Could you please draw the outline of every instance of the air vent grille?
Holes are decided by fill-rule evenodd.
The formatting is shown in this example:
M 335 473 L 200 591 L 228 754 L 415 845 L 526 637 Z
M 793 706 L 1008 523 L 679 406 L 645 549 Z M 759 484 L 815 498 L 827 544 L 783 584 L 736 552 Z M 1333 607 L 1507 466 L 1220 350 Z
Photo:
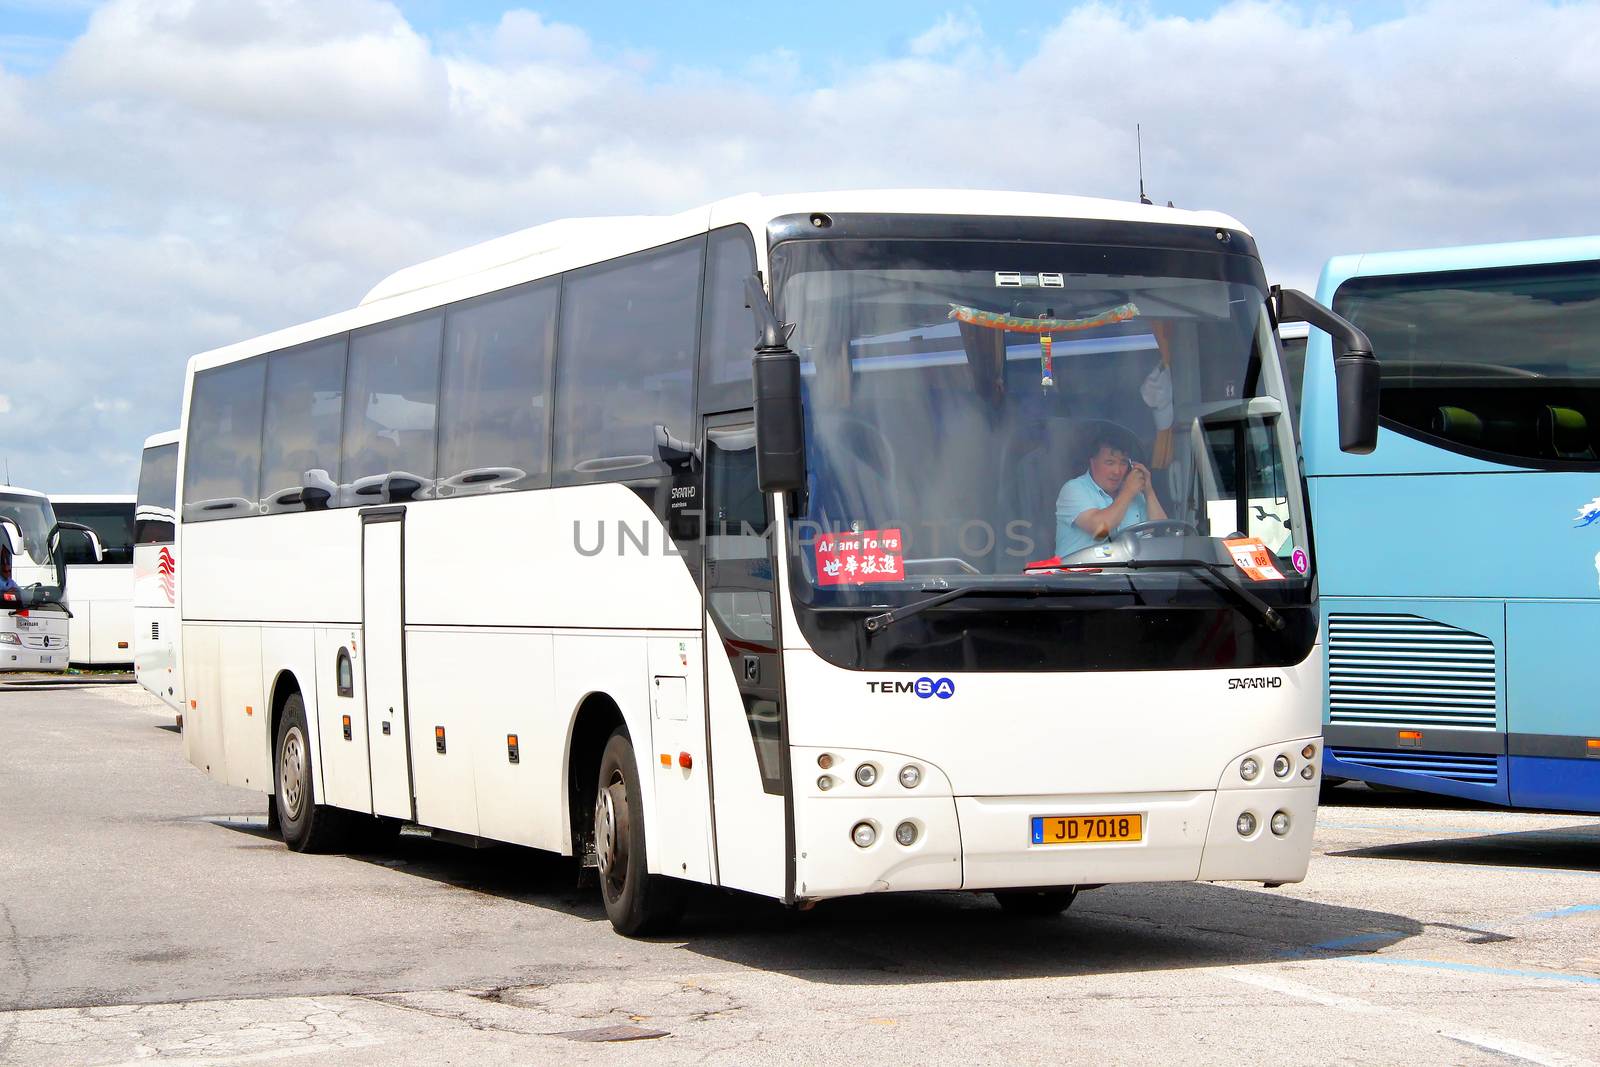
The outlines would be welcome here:
M 1418 752 L 1364 750 L 1332 748 L 1330 752 L 1337 759 L 1346 763 L 1375 769 L 1395 771 L 1446 779 L 1463 783 L 1489 785 L 1498 785 L 1498 760 L 1492 755 L 1458 754 Z
M 1332 613 L 1329 617 L 1328 675 L 1330 720 L 1332 724 L 1401 727 L 1440 726 L 1487 730 L 1496 730 L 1497 671 L 1493 641 L 1481 635 L 1413 615 Z

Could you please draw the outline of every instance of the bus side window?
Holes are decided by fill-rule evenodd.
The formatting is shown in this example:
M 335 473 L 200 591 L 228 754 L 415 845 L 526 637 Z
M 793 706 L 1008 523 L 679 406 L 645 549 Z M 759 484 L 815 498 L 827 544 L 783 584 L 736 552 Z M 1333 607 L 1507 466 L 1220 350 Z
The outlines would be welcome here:
M 556 374 L 555 481 L 558 485 L 635 479 L 667 473 L 657 454 L 655 426 L 663 426 L 676 438 L 687 440 L 695 435 L 692 418 L 704 237 L 698 237 L 569 273 L 564 280 Z
M 196 373 L 188 425 L 188 443 L 184 483 L 184 522 L 240 517 L 256 512 L 259 474 L 265 359 L 256 358 Z
M 262 513 L 308 510 L 302 491 L 306 488 L 329 490 L 339 476 L 341 420 L 346 363 L 346 334 L 294 349 L 272 354 L 268 360 L 260 492 Z M 311 507 L 326 501 L 316 498 Z
M 745 305 L 745 282 L 756 269 L 755 251 L 748 230 L 743 226 L 730 226 L 713 232 L 709 239 L 701 342 L 700 409 L 703 413 L 748 408 L 752 403 L 752 363 L 756 332 L 754 315 Z
M 443 315 L 436 312 L 352 333 L 350 342 L 348 379 L 343 417 L 342 471 L 339 480 L 339 506 L 361 506 L 430 497 L 434 485 L 436 408 Z
M 560 283 L 557 278 L 447 308 L 440 407 L 439 496 L 449 496 L 548 485 L 549 385 Z

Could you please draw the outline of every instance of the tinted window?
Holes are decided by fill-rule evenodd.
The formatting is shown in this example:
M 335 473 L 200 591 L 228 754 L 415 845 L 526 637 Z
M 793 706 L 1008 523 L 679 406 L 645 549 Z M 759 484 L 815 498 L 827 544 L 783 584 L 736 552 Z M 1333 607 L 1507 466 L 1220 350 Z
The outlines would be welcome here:
M 754 249 L 748 232 L 742 225 L 715 231 L 709 239 L 702 335 L 701 409 L 706 412 L 748 407 L 752 402 L 752 362 L 756 333 L 755 318 L 745 303 L 745 282 L 756 269 Z
M 176 477 L 178 444 L 174 443 L 147 448 L 143 452 L 135 508 L 135 539 L 137 544 L 170 543 L 174 540 L 173 526 L 176 496 Z
M 1306 336 L 1281 338 L 1285 379 L 1285 386 L 1288 396 L 1292 420 L 1298 431 L 1298 425 L 1302 401 L 1302 389 L 1308 340 Z
M 262 510 L 267 513 L 304 510 L 327 504 L 339 481 L 341 417 L 345 370 L 345 337 L 341 337 L 274 354 L 268 360 L 260 494 Z
M 1600 263 L 1541 265 L 1350 279 L 1337 292 L 1334 307 L 1368 333 L 1382 368 L 1381 413 L 1389 426 L 1459 451 L 1556 464 L 1593 463 L 1600 457 Z
M 343 457 L 339 501 L 344 506 L 364 505 L 431 495 L 435 463 L 435 425 L 442 315 L 434 314 L 352 333 L 350 342 L 348 386 L 343 423 Z
M 704 239 L 696 238 L 568 274 L 564 288 L 560 332 L 560 356 L 557 373 L 556 480 L 565 484 L 658 474 L 665 469 L 657 461 L 654 426 L 663 424 L 676 438 L 687 439 L 692 433 L 693 380 L 700 308 L 699 297 Z
M 440 496 L 528 487 L 544 483 L 548 478 L 549 372 L 554 348 L 559 281 L 551 281 L 501 294 L 449 310 L 446 316 L 439 453 Z
M 252 359 L 195 374 L 187 433 L 183 520 L 196 521 L 243 516 L 254 513 L 259 475 L 262 406 L 265 360 Z
M 62 503 L 55 506 L 57 521 L 74 522 L 90 527 L 99 537 L 103 550 L 102 564 L 131 564 L 134 539 L 134 504 L 108 502 L 104 503 Z M 85 539 L 76 536 L 62 538 L 63 553 L 66 563 L 74 565 L 96 563 Z

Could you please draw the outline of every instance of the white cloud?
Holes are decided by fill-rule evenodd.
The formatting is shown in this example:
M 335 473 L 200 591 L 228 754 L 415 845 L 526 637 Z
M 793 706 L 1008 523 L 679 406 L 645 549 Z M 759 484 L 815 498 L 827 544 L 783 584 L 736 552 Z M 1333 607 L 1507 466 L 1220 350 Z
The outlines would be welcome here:
M 692 57 L 669 57 L 672 66 L 598 49 L 582 31 L 527 11 L 442 41 L 425 40 L 386 2 L 110 0 L 55 68 L 35 77 L 0 71 L 0 266 L 0 321 L 8 324 L 4 384 L 13 402 L 0 431 L 15 476 L 51 489 L 127 490 L 141 437 L 176 424 L 182 364 L 190 353 L 347 306 L 393 268 L 560 215 L 673 211 L 738 191 L 877 186 L 962 186 L 1063 191 L 1132 199 L 1136 192 L 1134 122 L 1143 123 L 1146 183 L 1157 201 L 1230 211 L 1254 229 L 1274 279 L 1308 286 L 1329 254 L 1600 231 L 1592 177 L 1600 167 L 1600 4 L 1415 3 L 1394 19 L 1360 28 L 1331 8 L 1237 1 L 1204 18 L 1157 17 L 1139 5 L 1079 5 L 1047 18 L 1028 54 L 1008 60 L 966 8 L 908 29 L 904 53 L 832 71 L 787 56 L 782 76 L 697 70 Z M 90 439 L 127 459 L 111 468 L 81 448 Z M 127 410 L 96 410 L 95 399 L 123 399 Z
M 10 398 L 7 394 L 0 393 L 0 414 L 8 414 L 12 407 Z

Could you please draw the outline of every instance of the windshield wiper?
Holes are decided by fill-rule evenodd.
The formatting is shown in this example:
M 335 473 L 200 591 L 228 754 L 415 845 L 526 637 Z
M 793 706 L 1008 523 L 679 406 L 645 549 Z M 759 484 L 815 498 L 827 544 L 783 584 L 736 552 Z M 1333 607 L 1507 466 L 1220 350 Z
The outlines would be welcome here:
M 1166 559 L 1142 561 L 1135 559 L 1119 565 L 1131 569 L 1166 570 L 1177 570 L 1204 576 L 1251 608 L 1268 628 L 1274 631 L 1280 631 L 1286 626 L 1286 622 L 1280 613 L 1253 593 L 1232 574 L 1234 567 L 1230 564 L 1223 564 L 1202 560 L 1178 560 Z
M 865 618 L 863 625 L 869 635 L 880 632 L 895 623 L 957 599 L 971 595 L 1036 598 L 1059 596 L 1076 597 L 1102 595 L 1126 595 L 1130 590 L 1098 591 L 1041 584 L 1030 582 L 1026 584 L 967 585 L 946 590 L 935 595 Z M 1137 590 L 1131 590 L 1135 597 L 1139 596 Z

